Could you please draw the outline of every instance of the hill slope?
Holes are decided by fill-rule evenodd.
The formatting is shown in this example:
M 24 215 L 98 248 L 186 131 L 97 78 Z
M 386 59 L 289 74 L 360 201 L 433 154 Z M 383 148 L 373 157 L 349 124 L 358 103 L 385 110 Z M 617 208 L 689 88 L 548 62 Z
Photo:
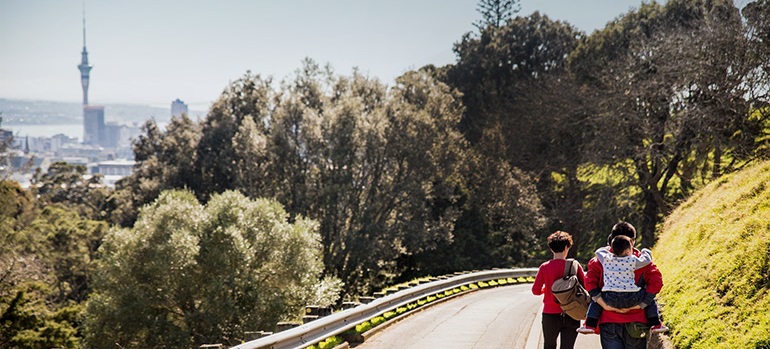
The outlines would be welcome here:
M 719 179 L 701 190 L 678 208 L 667 218 L 654 251 L 654 260 L 663 273 L 665 285 L 659 297 L 661 301 L 666 322 L 672 329 L 670 334 L 677 348 L 770 348 L 770 161 Z

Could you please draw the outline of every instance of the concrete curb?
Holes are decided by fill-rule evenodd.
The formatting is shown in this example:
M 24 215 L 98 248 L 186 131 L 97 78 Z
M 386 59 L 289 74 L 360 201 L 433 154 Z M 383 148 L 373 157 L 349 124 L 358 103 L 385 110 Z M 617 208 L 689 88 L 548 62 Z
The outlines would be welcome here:
M 526 344 L 524 349 L 536 349 L 540 347 L 540 345 L 542 334 L 541 326 L 542 318 L 542 305 L 538 310 L 534 318 L 530 331 L 528 335 Z

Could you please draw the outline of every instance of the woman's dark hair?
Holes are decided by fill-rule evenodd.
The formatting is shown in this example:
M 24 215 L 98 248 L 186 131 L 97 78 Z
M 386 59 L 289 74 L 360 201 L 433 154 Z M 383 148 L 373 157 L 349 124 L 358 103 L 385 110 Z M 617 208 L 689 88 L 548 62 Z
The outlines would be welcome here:
M 611 233 L 608 237 L 607 244 L 610 245 L 613 239 L 617 236 L 621 235 L 626 236 L 634 240 L 636 237 L 636 230 L 633 225 L 627 222 L 619 222 L 613 226 Z
M 612 252 L 616 255 L 621 255 L 621 253 L 627 250 L 632 249 L 633 245 L 632 239 L 624 235 L 619 235 L 612 239 L 611 244 Z
M 567 248 L 572 246 L 573 241 L 571 236 L 569 233 L 562 231 L 557 231 L 548 236 L 547 243 L 550 249 L 554 252 L 558 253 L 563 252 Z

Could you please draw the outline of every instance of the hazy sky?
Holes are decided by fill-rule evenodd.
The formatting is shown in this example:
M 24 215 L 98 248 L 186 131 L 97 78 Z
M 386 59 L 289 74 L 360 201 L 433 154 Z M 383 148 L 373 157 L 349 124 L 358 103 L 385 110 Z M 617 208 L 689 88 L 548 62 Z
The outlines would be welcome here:
M 472 23 L 480 18 L 475 0 L 159 0 L 95 0 L 85 2 L 89 61 L 92 66 L 88 100 L 93 104 L 134 103 L 167 106 L 177 97 L 194 107 L 205 108 L 216 99 L 228 83 L 242 76 L 247 71 L 281 80 L 299 68 L 303 58 L 309 57 L 322 64 L 329 63 L 338 74 L 350 75 L 353 67 L 388 84 L 405 71 L 429 64 L 443 65 L 455 62 L 452 46 L 467 32 L 475 30 Z M 82 0 L 0 0 L 0 98 L 36 99 L 78 102 L 82 100 L 78 66 L 82 47 Z M 641 4 L 642 0 L 521 0 L 522 11 L 518 14 L 526 16 L 537 10 L 556 20 L 564 20 L 589 33 Z

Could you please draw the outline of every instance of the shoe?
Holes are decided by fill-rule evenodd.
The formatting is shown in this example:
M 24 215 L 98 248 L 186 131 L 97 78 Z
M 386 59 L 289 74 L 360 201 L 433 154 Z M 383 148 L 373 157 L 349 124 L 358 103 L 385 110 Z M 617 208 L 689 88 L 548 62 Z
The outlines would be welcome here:
M 651 327 L 650 332 L 654 334 L 657 333 L 661 333 L 668 332 L 669 330 L 669 328 L 667 326 L 660 324 L 656 325 Z
M 591 327 L 583 325 L 583 326 L 577 329 L 577 332 L 583 334 L 594 334 L 596 333 L 596 329 L 593 327 Z

